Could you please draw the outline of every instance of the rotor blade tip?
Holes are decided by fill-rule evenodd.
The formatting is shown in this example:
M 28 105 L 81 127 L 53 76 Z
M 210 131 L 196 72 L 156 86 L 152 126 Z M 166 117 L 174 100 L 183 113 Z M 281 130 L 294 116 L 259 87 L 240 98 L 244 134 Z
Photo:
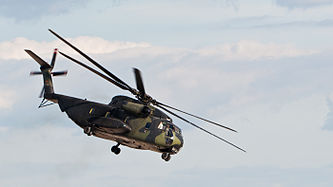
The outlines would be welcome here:
M 47 30 L 53 34 L 55 34 L 55 32 L 53 30 L 49 29 Z

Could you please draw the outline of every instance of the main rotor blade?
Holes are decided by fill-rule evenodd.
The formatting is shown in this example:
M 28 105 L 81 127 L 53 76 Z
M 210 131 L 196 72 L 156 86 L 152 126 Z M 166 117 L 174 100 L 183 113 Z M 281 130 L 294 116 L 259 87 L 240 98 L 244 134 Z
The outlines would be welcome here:
M 136 69 L 138 68 L 133 68 L 135 75 L 136 83 L 138 91 L 139 90 L 141 98 L 143 98 L 145 95 L 146 94 L 145 91 L 141 75 L 140 70 Z
M 51 68 L 51 66 L 38 56 L 30 50 L 26 49 L 24 50 L 37 62 L 41 65 L 41 68 Z
M 164 107 L 160 105 L 157 105 L 157 106 L 174 116 L 177 117 L 182 120 L 203 131 L 226 143 L 244 152 L 246 152 L 245 150 L 230 142 L 216 135 L 201 127 L 180 116 L 171 111 Z
M 203 118 L 199 116 L 194 115 L 181 110 L 171 106 L 161 103 L 157 101 L 156 100 L 157 104 L 158 104 L 163 106 L 177 111 L 185 114 L 196 118 L 204 121 L 215 125 L 229 130 L 234 132 L 238 132 L 237 131 L 231 128 L 220 124 L 216 122 L 214 122 L 210 120 Z
M 86 68 L 96 74 L 100 76 L 106 80 L 125 90 L 130 90 L 127 87 L 117 82 L 105 75 L 90 67 L 75 59 L 59 51 L 60 54 L 72 61 L 84 67 L 85 68 Z
M 125 86 L 126 88 L 127 86 L 127 90 L 132 91 L 130 92 L 134 93 L 133 88 L 128 85 L 116 76 L 102 66 L 87 55 L 70 43 L 63 38 L 59 35 L 50 29 L 47 29 L 58 38 L 68 45 L 73 49 L 79 53 L 80 54 L 97 67 L 112 78 L 116 81 Z

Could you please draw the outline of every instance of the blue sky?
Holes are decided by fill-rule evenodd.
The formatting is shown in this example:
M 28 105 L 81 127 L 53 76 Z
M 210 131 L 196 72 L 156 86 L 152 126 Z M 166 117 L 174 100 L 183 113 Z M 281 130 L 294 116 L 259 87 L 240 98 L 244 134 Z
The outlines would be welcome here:
M 333 83 L 332 45 L 333 31 L 333 0 L 257 0 L 253 1 L 233 0 L 155 1 L 149 0 L 137 1 L 127 0 L 43 1 L 39 0 L 23 1 L 1 0 L 0 5 L 0 112 L 0 186 L 144 186 L 207 186 L 332 186 L 333 160 L 332 142 L 333 138 Z M 40 100 L 38 95 L 42 86 L 42 77 L 29 77 L 30 70 L 38 70 L 39 66 L 22 50 L 29 48 L 48 61 L 55 47 L 75 57 L 82 59 L 48 32 L 48 28 L 55 30 L 131 85 L 135 85 L 132 66 L 141 69 L 147 92 L 163 102 L 225 124 L 238 130 L 236 135 L 193 120 L 247 150 L 245 154 L 175 119 L 175 123 L 182 127 L 185 138 L 185 147 L 166 164 L 156 152 L 138 151 L 123 146 L 120 156 L 112 155 L 109 150 L 114 142 L 88 137 L 55 106 L 37 109 Z M 60 56 L 56 63 L 56 70 L 69 69 L 68 77 L 55 77 L 54 82 L 56 92 L 107 103 L 116 95 L 125 93 Z

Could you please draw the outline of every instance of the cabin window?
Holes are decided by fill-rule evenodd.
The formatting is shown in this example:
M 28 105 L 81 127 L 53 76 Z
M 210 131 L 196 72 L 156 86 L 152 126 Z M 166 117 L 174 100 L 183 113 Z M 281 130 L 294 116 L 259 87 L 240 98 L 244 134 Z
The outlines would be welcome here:
M 150 122 L 146 123 L 145 128 L 145 129 L 149 129 L 151 125 L 151 123 Z

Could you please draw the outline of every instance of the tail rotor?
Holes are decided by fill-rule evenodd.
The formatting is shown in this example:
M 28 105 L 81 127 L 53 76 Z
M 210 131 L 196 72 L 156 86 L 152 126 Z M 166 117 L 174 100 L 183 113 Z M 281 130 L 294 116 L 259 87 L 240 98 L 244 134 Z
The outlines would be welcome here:
M 30 50 L 25 49 L 25 50 L 36 62 L 40 64 L 40 70 L 42 71 L 32 71 L 30 72 L 30 76 L 37 75 L 43 75 L 48 74 L 48 76 L 63 76 L 67 75 L 68 71 L 67 70 L 63 71 L 59 71 L 53 72 L 52 71 L 55 65 L 56 58 L 58 50 L 57 47 L 54 51 L 51 62 L 51 64 L 49 64 L 42 59 Z M 53 88 L 51 84 L 50 86 L 49 83 L 46 85 L 44 80 L 44 85 L 40 93 L 39 98 L 41 98 L 45 95 L 45 91 L 50 92 L 50 91 L 53 92 Z M 48 89 L 46 89 L 46 87 L 47 85 Z M 45 77 L 44 75 L 44 79 L 45 79 Z M 50 80 L 50 78 L 47 79 Z M 46 81 L 49 82 L 50 82 L 51 81 Z

